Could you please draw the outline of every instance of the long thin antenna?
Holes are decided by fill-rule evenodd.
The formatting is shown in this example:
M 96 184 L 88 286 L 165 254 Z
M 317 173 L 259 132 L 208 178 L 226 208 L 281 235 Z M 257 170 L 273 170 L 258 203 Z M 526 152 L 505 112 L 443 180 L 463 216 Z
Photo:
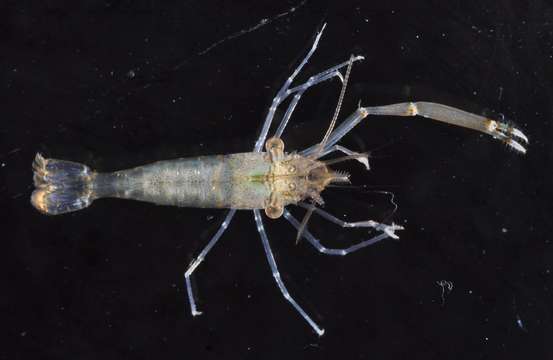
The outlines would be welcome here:
M 306 228 L 308 221 L 313 213 L 315 209 L 315 204 L 311 203 L 305 215 L 299 227 L 298 228 L 296 239 L 296 245 L 298 244 L 300 239 L 301 239 L 303 233 Z
M 341 107 L 344 97 L 352 67 L 355 57 L 354 55 L 351 55 L 349 60 L 348 65 L 345 76 L 343 79 L 342 87 L 341 91 L 335 112 L 329 127 L 326 132 L 322 140 L 318 146 L 319 150 L 315 152 L 315 155 L 319 155 L 319 153 L 323 150 L 326 143 L 335 126 Z M 318 156 L 314 156 L 315 158 Z

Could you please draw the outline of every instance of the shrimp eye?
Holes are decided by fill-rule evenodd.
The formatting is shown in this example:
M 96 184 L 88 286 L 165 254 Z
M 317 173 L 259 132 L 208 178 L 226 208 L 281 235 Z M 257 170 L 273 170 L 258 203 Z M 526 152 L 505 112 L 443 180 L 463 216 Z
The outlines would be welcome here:
M 284 148 L 284 142 L 279 138 L 273 137 L 269 139 L 268 139 L 265 144 L 266 149 L 268 152 L 275 151 L 282 151 Z
M 276 205 L 278 206 L 269 206 L 264 209 L 265 211 L 266 216 L 272 219 L 276 219 L 282 216 L 284 208 L 280 205 Z
M 297 170 L 295 165 L 290 165 L 288 168 L 288 172 L 291 173 L 295 173 L 296 171 Z
M 294 191 L 296 188 L 296 184 L 292 182 L 288 184 L 289 190 Z

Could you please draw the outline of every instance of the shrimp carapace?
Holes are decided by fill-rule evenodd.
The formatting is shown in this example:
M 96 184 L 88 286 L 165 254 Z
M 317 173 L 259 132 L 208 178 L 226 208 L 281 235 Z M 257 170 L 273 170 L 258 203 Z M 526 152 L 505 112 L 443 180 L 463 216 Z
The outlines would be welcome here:
M 311 199 L 315 203 L 321 205 L 324 203 L 320 194 L 330 183 L 338 183 L 349 182 L 349 174 L 334 171 L 327 166 L 325 162 L 300 155 L 296 153 L 284 154 L 284 144 L 280 138 L 269 138 L 266 143 L 266 156 L 271 160 L 271 167 L 266 180 L 271 192 L 267 202 L 264 207 L 266 215 L 270 218 L 275 219 L 280 217 L 283 213 L 284 207 L 291 204 L 296 204 L 307 199 Z

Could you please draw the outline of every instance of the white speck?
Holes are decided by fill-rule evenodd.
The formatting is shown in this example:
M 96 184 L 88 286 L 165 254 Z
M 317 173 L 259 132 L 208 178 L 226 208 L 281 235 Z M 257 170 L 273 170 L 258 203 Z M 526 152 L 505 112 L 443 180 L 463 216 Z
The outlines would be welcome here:
M 366 17 L 364 20 L 367 24 L 369 21 Z
M 477 95 L 477 91 L 475 91 L 477 90 L 473 91 L 473 95 L 477 96 L 475 95 Z
M 136 75 L 135 71 L 131 69 L 131 70 L 128 71 L 126 75 L 127 75 L 127 77 L 131 78 L 131 79 L 135 77 Z
M 507 233 L 508 231 L 508 229 L 507 228 L 503 228 L 501 229 L 502 233 Z
M 28 334 L 27 333 L 26 331 L 22 331 L 20 334 L 20 336 L 24 337 Z
M 1 167 L 5 167 L 6 165 L 6 163 L 1 163 Z
M 527 332 L 527 330 L 524 325 L 519 315 L 517 313 L 516 318 L 516 322 L 519 328 L 524 331 Z

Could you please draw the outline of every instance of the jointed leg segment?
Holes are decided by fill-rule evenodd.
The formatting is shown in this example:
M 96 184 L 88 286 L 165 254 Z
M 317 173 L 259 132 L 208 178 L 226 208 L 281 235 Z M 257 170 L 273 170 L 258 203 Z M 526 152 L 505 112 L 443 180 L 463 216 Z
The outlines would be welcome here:
M 216 243 L 219 239 L 230 223 L 236 211 L 235 209 L 231 209 L 228 213 L 215 235 L 211 239 L 196 258 L 193 261 L 188 268 L 185 273 L 185 279 L 188 296 L 191 312 L 193 316 L 201 315 L 203 313 L 197 310 L 197 308 L 191 284 L 190 277 L 194 271 L 197 267 L 205 258 L 208 253 Z
M 319 159 L 320 158 L 331 153 L 339 151 L 349 156 L 355 156 L 353 155 L 359 156 L 356 160 L 363 164 L 366 168 L 368 170 L 370 170 L 370 167 L 367 155 L 350 150 L 347 148 L 343 146 L 339 145 L 335 145 L 329 148 L 326 148 L 325 146 L 325 150 L 319 155 Z
M 274 137 L 279 138 L 281 138 L 283 132 L 286 127 L 291 116 L 301 97 L 305 91 L 304 89 L 303 91 L 299 91 L 295 94 L 288 107 L 275 133 Z
M 316 324 L 290 294 L 283 282 L 280 274 L 266 234 L 260 212 L 258 209 L 254 210 L 254 216 L 258 231 L 260 235 L 270 268 L 277 284 L 284 297 L 309 324 L 320 337 L 324 334 L 324 330 Z
M 395 231 L 405 229 L 401 226 L 393 223 L 390 225 L 379 223 L 372 220 L 363 221 L 355 222 L 346 222 L 319 208 L 315 208 L 314 212 L 324 218 L 342 227 L 348 228 L 363 227 L 368 227 L 386 233 L 390 237 L 396 239 L 400 239 L 395 233 Z M 307 209 L 311 207 L 307 204 L 302 203 L 297 204 Z
M 313 44 L 311 48 L 306 56 L 298 66 L 292 74 L 286 81 L 281 88 L 273 100 L 263 125 L 259 138 L 258 138 L 254 147 L 254 152 L 260 152 L 262 149 L 265 141 L 277 107 L 284 99 L 289 88 L 291 84 L 294 79 L 305 65 L 316 49 L 321 36 L 326 24 L 322 28 L 317 35 Z
M 325 151 L 338 142 L 344 136 L 348 133 L 363 119 L 369 115 L 412 116 L 417 115 L 453 125 L 470 129 L 485 133 L 503 142 L 514 149 L 525 154 L 526 150 L 521 143 L 528 143 L 528 138 L 518 129 L 501 122 L 493 120 L 455 108 L 440 104 L 428 102 L 407 102 L 389 105 L 370 107 L 360 107 L 332 132 L 325 148 Z M 316 144 L 300 152 L 301 155 L 307 156 L 315 151 Z
M 284 130 L 297 104 L 306 90 L 311 87 L 334 77 L 339 77 L 343 82 L 343 78 L 340 72 L 341 68 L 348 66 L 350 62 L 360 61 L 365 58 L 361 56 L 355 56 L 349 60 L 332 67 L 322 72 L 312 76 L 304 83 L 293 88 L 287 90 L 283 98 L 281 98 L 281 102 L 285 100 L 290 95 L 295 93 L 294 97 L 290 103 L 287 110 L 276 131 L 274 137 L 281 137 Z
M 321 36 L 327 24 L 325 24 L 317 35 L 313 44 L 310 50 L 302 61 L 283 85 L 273 100 L 265 119 L 260 135 L 257 140 L 253 150 L 255 152 L 261 152 L 277 108 L 289 95 L 296 94 L 290 104 L 276 132 L 275 137 L 281 136 L 296 106 L 304 92 L 309 88 L 319 83 L 332 78 L 336 76 L 343 79 L 339 70 L 352 62 L 358 61 L 365 58 L 361 56 L 356 56 L 351 59 L 312 76 L 304 83 L 294 87 L 290 88 L 293 81 L 305 65 L 316 49 Z
M 328 248 L 322 245 L 319 240 L 310 233 L 308 229 L 304 229 L 302 232 L 302 236 L 313 246 L 320 252 L 327 255 L 344 256 L 371 245 L 390 237 L 393 231 L 384 231 L 380 234 L 359 243 L 343 249 Z M 288 221 L 297 229 L 300 227 L 300 223 L 288 210 L 284 209 L 283 217 Z M 361 226 L 363 227 L 367 227 L 390 226 L 382 224 L 375 223 L 376 226 Z M 393 230 L 400 230 L 396 225 L 391 225 L 397 227 Z
M 348 133 L 368 115 L 367 111 L 363 108 L 359 107 L 354 113 L 349 116 L 336 128 L 333 131 L 330 135 L 323 151 L 323 153 L 330 149 L 344 136 Z M 318 144 L 316 144 L 304 150 L 299 153 L 299 154 L 306 157 L 311 155 L 318 150 Z

